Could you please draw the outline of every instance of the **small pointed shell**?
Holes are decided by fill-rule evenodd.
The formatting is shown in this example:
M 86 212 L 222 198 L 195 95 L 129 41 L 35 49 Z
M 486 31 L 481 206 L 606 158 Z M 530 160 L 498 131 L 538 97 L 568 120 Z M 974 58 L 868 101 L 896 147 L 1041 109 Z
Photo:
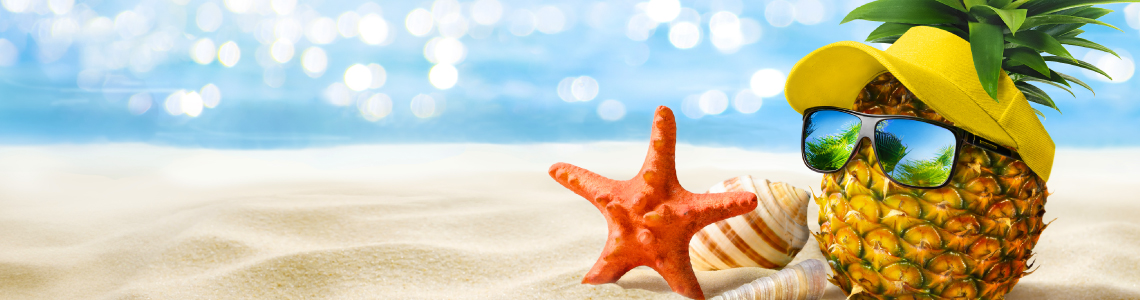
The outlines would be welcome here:
M 721 182 L 709 189 L 710 194 L 729 191 L 746 191 L 754 193 L 758 196 L 758 206 L 754 211 L 710 224 L 696 233 L 690 243 L 690 259 L 695 270 L 719 270 L 740 267 L 760 267 L 772 269 L 783 268 L 802 249 L 807 240 L 809 233 L 806 217 L 810 193 L 782 182 L 771 183 L 767 180 L 755 181 L 749 176 L 742 176 Z
M 793 266 L 786 268 L 770 276 L 761 278 L 712 298 L 716 300 L 753 300 L 757 299 L 774 300 L 817 300 L 823 297 L 827 284 L 827 271 L 829 267 L 819 260 L 808 259 Z

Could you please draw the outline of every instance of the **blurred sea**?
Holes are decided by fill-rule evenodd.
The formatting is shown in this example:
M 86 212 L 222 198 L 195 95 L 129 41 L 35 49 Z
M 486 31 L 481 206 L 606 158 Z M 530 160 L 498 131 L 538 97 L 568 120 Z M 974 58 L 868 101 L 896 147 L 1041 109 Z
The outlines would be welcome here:
M 646 139 L 653 108 L 665 104 L 677 113 L 681 143 L 786 152 L 796 152 L 801 118 L 782 98 L 782 80 L 797 60 L 818 47 L 841 40 L 862 40 L 876 25 L 859 21 L 838 25 L 842 15 L 866 1 L 827 0 L 573 1 L 455 0 L 419 1 L 174 0 L 108 1 L 44 0 L 3 0 L 0 15 L 0 144 L 66 144 L 133 142 L 184 147 L 251 149 L 317 147 L 356 144 L 427 143 L 524 143 Z M 1047 88 L 1064 114 L 1042 108 L 1045 124 L 1060 147 L 1140 146 L 1140 106 L 1136 105 L 1133 53 L 1140 53 L 1140 4 L 1103 6 L 1118 11 L 1100 19 L 1124 30 L 1088 25 L 1083 36 L 1117 50 L 1122 59 L 1070 46 L 1071 53 L 1114 74 L 1114 81 L 1063 64 L 1055 68 L 1087 81 L 1098 93 L 1077 89 L 1075 98 L 1058 89 Z

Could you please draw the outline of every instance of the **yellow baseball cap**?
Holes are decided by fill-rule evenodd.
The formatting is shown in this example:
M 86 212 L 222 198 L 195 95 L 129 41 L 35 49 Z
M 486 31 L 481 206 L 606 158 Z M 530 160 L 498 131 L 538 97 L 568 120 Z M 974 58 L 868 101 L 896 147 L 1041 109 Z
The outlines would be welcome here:
M 1029 168 L 1045 180 L 1049 178 L 1055 151 L 1055 145 L 1024 96 L 1003 71 L 1000 76 L 997 102 L 984 91 L 974 67 L 970 43 L 953 34 L 933 27 L 917 26 L 909 30 L 885 51 L 858 42 L 846 41 L 834 43 L 813 51 L 798 62 L 788 75 L 784 93 L 791 107 L 801 114 L 808 108 L 820 106 L 851 108 L 858 93 L 875 77 L 884 72 L 890 72 L 917 97 L 955 125 L 979 136 L 1015 149 Z

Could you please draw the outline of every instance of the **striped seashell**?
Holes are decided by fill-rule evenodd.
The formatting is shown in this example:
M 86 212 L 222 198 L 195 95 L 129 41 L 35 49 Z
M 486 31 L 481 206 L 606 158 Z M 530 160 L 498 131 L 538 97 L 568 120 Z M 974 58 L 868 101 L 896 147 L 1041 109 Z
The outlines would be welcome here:
M 826 289 L 829 266 L 820 260 L 809 259 L 784 269 L 770 276 L 761 278 L 712 298 L 712 300 L 818 300 L 823 298 Z
M 689 253 L 694 270 L 720 270 L 739 267 L 759 267 L 773 269 L 781 268 L 788 264 L 803 247 L 809 235 L 806 217 L 808 203 L 811 197 L 810 193 L 782 182 L 771 183 L 767 180 L 756 182 L 749 176 L 741 176 L 720 183 L 710 188 L 708 192 L 715 193 L 730 191 L 747 191 L 758 195 L 758 206 L 754 211 L 710 224 L 696 233 L 690 242 Z

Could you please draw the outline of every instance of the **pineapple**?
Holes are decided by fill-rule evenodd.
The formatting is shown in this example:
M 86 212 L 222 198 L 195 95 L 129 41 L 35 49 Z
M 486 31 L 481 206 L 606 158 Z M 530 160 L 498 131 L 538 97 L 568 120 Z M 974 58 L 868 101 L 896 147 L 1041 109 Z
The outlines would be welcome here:
M 1020 161 L 964 144 L 957 161 L 958 167 L 949 184 L 941 189 L 919 189 L 903 187 L 892 182 L 883 174 L 870 143 L 860 143 L 856 153 L 842 170 L 823 176 L 822 195 L 818 197 L 820 232 L 816 237 L 825 256 L 835 272 L 831 281 L 856 299 L 1001 299 L 1027 271 L 1032 249 L 1045 226 L 1042 221 L 1047 194 L 1045 182 Z M 853 109 L 864 113 L 914 116 L 951 124 L 920 101 L 888 72 L 870 82 L 857 98 Z
M 959 151 L 950 183 L 939 189 L 908 188 L 891 182 L 881 171 L 880 163 L 891 168 L 917 166 L 894 166 L 894 162 L 879 162 L 868 142 L 856 144 L 855 154 L 842 169 L 824 176 L 818 202 L 820 230 L 816 238 L 835 275 L 830 280 L 854 299 L 1003 299 L 1021 277 L 1030 273 L 1032 250 L 1046 224 L 1042 221 L 1048 191 L 1044 180 L 1021 161 L 965 144 Z M 1096 19 L 1112 11 L 1090 6 L 1101 3 L 1135 1 L 1029 0 L 877 0 L 853 10 L 843 22 L 857 19 L 885 22 L 868 36 L 868 42 L 892 43 L 910 28 L 918 25 L 940 28 L 969 41 L 975 69 L 984 90 L 996 101 L 1001 72 L 1006 73 L 1027 100 L 1059 111 L 1051 97 L 1032 83 L 1045 84 L 1067 90 L 1074 83 L 1092 91 L 1090 87 L 1076 78 L 1051 70 L 1045 62 L 1057 62 L 1076 66 L 1109 76 L 1091 64 L 1072 57 L 1062 44 L 1114 53 L 1106 47 L 1078 37 L 1087 23 L 1113 27 Z M 913 116 L 954 125 L 920 100 L 888 72 L 873 78 L 856 97 L 853 110 L 872 114 Z M 835 150 L 846 155 L 851 150 Z M 878 149 L 889 153 L 893 149 Z

